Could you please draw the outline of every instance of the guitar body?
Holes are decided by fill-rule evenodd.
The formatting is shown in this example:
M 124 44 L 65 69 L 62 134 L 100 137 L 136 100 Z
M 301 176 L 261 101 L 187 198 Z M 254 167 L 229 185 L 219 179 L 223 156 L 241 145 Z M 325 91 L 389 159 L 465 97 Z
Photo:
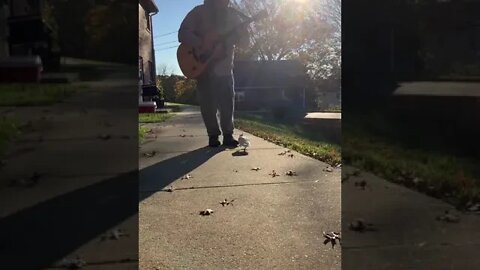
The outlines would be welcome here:
M 201 47 L 197 51 L 191 46 L 182 43 L 177 50 L 177 58 L 181 71 L 187 78 L 196 79 L 206 72 L 214 63 L 224 58 L 226 55 L 223 47 L 216 48 L 223 43 L 228 37 L 235 33 L 236 29 L 252 22 L 268 16 L 268 14 L 265 10 L 260 12 L 256 15 L 250 18 L 248 18 L 243 22 L 238 25 L 231 30 L 224 34 L 220 35 L 213 31 L 207 33 L 203 38 Z M 217 49 L 217 52 L 213 52 Z
M 177 51 L 177 59 L 181 70 L 184 75 L 188 78 L 192 79 L 196 79 L 208 70 L 211 64 L 217 60 L 217 59 L 210 57 L 211 52 L 214 50 L 218 40 L 218 35 L 214 32 L 210 32 L 205 35 L 200 48 L 200 51 L 196 51 L 193 47 L 185 44 L 180 45 Z

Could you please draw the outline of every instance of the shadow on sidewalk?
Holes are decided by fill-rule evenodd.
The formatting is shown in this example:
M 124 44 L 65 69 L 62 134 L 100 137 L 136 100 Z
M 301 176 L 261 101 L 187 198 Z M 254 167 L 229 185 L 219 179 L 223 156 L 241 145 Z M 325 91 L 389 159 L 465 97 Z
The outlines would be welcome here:
M 45 269 L 116 225 L 138 214 L 138 195 L 134 191 L 138 189 L 138 171 L 127 173 L 106 180 L 46 201 L 1 219 L 0 224 L 0 260 L 2 269 Z M 131 246 L 131 255 L 137 253 L 138 246 Z M 129 237 L 138 237 L 136 232 L 132 232 Z
M 224 150 L 222 147 L 217 148 L 203 147 L 193 151 L 165 160 L 141 170 L 139 175 L 140 187 L 140 201 L 144 200 L 156 192 L 161 190 L 173 182 L 179 179 L 183 176 L 189 173 L 206 162 L 211 158 Z

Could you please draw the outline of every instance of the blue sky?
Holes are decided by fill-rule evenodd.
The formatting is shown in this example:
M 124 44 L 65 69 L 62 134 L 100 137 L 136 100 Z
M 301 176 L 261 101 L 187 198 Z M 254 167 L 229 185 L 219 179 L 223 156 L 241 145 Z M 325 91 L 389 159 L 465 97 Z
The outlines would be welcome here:
M 153 17 L 153 28 L 157 73 L 160 73 L 163 65 L 167 65 L 167 73 L 173 72 L 175 74 L 182 74 L 178 66 L 176 55 L 176 48 L 170 48 L 168 47 L 178 46 L 178 42 L 177 33 L 170 34 L 163 36 L 159 36 L 164 34 L 173 32 L 178 30 L 181 23 L 186 14 L 194 7 L 203 3 L 203 0 L 155 0 L 160 12 Z

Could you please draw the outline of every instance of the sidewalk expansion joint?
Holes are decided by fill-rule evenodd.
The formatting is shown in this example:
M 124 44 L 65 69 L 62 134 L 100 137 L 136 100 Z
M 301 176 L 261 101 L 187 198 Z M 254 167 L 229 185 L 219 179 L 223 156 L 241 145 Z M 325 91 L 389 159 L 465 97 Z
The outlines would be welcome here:
M 417 247 L 419 250 L 429 248 L 455 247 L 470 246 L 480 246 L 480 243 L 468 242 L 470 243 L 458 243 L 458 244 L 443 242 L 445 243 L 438 243 L 426 244 L 420 247 L 418 243 L 395 244 L 389 245 L 374 245 L 352 246 L 344 245 L 343 244 L 342 249 L 355 251 L 357 250 L 374 249 L 379 249 L 383 250 L 388 249 L 405 248 L 407 248 L 411 249 L 413 247 Z
M 248 184 L 244 184 L 222 185 L 203 186 L 193 187 L 187 187 L 177 188 L 173 189 L 176 191 L 187 190 L 211 189 L 222 188 L 233 188 L 237 187 L 256 186 L 280 185 L 286 184 L 309 183 L 314 183 L 318 181 L 316 180 L 296 180 L 298 181 L 292 181 L 274 182 L 252 183 Z M 142 193 L 146 193 L 165 192 L 169 192 L 169 191 L 162 189 L 157 189 L 155 190 L 144 190 L 139 192 Z
M 128 264 L 137 263 L 140 261 L 137 259 L 133 259 L 127 258 L 129 259 L 115 260 L 104 261 L 92 262 L 85 262 L 85 264 L 81 267 L 94 266 L 108 265 L 123 264 Z M 53 267 L 49 267 L 48 269 L 72 269 L 65 266 L 51 266 Z
M 232 149 L 220 147 L 216 148 L 211 148 L 203 147 L 203 149 L 209 149 L 217 151 L 220 153 L 221 152 L 230 152 L 235 153 L 233 152 L 244 151 L 240 148 L 238 148 Z M 177 154 L 189 153 L 193 151 L 198 150 L 198 148 L 196 149 L 180 151 L 155 151 L 156 154 L 172 154 L 179 153 Z M 259 148 L 250 148 L 246 151 L 249 152 L 250 152 L 254 150 L 278 150 L 287 149 L 283 147 L 278 146 L 280 147 Z
M 131 139 L 134 137 L 130 138 L 130 136 L 128 139 L 124 136 L 114 136 L 112 135 L 108 140 L 104 140 L 100 139 L 96 136 L 90 137 L 86 137 L 66 138 L 41 138 L 41 140 L 37 138 L 35 139 L 24 139 L 18 140 L 15 142 L 20 143 L 36 143 L 41 142 L 45 143 L 50 142 L 65 142 L 86 141 L 95 141 L 102 142 L 114 140 L 127 140 Z

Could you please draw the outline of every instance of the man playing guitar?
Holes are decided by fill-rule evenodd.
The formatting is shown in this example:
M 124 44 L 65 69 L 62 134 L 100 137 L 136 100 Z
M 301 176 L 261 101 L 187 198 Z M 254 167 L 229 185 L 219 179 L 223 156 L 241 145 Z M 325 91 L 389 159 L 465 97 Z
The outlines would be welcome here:
M 233 138 L 234 125 L 233 121 L 234 105 L 234 87 L 233 72 L 234 50 L 235 46 L 247 46 L 249 43 L 249 35 L 245 25 L 239 28 L 231 35 L 209 52 L 209 57 L 216 59 L 203 74 L 197 77 L 197 95 L 204 123 L 206 127 L 209 138 L 209 146 L 214 147 L 220 146 L 219 136 L 223 133 L 223 145 L 230 147 L 237 147 L 238 141 Z M 204 43 L 204 38 L 214 32 L 220 35 L 232 30 L 242 22 L 240 14 L 235 10 L 229 6 L 229 0 L 204 0 L 204 4 L 196 7 L 189 12 L 181 24 L 178 37 L 180 42 L 193 47 L 195 51 L 200 52 Z M 217 120 L 217 110 L 220 114 L 220 122 L 221 132 Z

